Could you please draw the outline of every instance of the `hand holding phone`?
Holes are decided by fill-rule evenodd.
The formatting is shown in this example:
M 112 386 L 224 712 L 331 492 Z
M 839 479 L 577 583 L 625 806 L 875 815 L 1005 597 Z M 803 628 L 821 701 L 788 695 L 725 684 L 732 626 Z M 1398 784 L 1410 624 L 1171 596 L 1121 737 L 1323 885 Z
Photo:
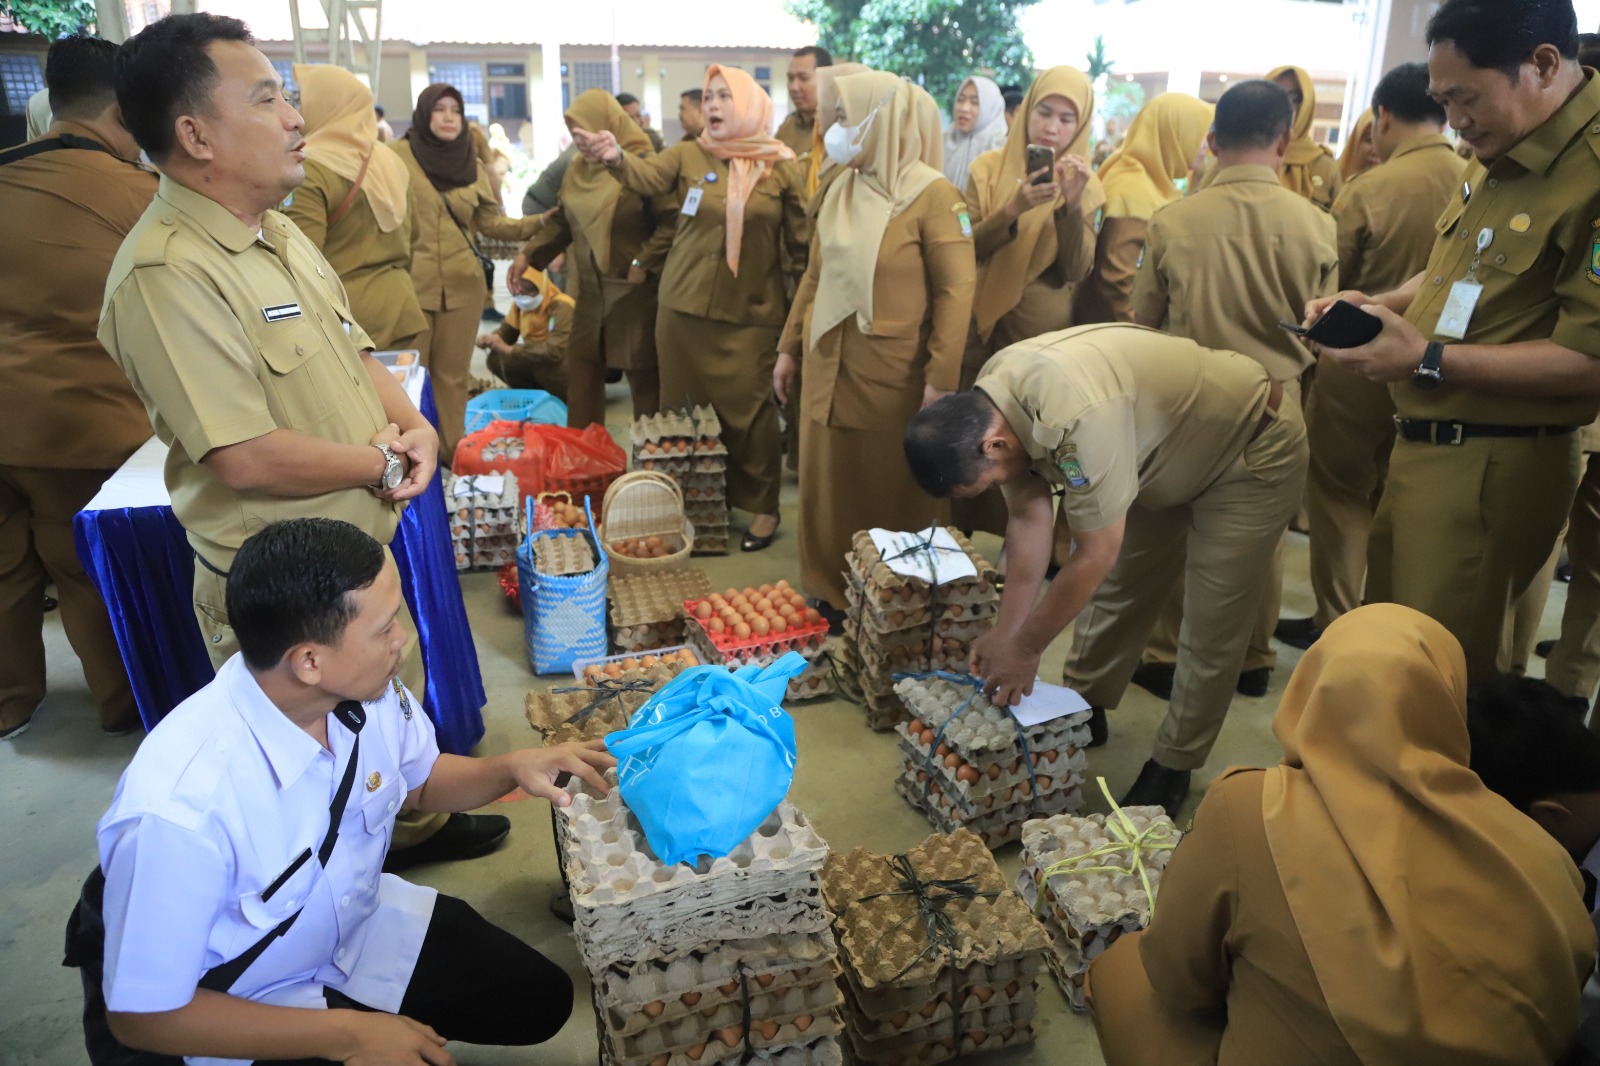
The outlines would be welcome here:
M 1052 171 L 1056 153 L 1050 147 L 1029 143 L 1026 150 L 1026 173 L 1033 176 L 1030 182 L 1035 185 L 1048 184 L 1052 179 Z
M 1345 300 L 1337 300 L 1332 303 L 1310 327 L 1303 327 L 1286 322 L 1279 322 L 1279 327 L 1317 345 L 1338 349 L 1358 348 L 1371 342 L 1383 331 L 1382 320 Z

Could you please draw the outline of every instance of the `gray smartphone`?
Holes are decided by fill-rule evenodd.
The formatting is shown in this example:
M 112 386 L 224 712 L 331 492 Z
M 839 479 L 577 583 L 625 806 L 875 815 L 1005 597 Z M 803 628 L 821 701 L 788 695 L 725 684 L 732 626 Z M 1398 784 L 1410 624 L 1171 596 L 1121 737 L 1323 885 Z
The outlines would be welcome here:
M 1033 174 L 1042 170 L 1045 171 L 1032 179 L 1031 183 L 1037 185 L 1048 184 L 1052 179 L 1052 171 L 1056 153 L 1050 147 L 1029 143 L 1026 150 L 1026 173 Z

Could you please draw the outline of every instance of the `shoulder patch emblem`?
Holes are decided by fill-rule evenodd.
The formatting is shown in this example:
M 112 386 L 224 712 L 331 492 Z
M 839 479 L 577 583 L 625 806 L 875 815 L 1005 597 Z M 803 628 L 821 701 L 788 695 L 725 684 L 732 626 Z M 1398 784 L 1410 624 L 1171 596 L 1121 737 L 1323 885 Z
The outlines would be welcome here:
M 1585 275 L 1591 283 L 1600 284 L 1600 219 L 1595 219 L 1591 224 L 1591 250 L 1589 267 Z
M 964 202 L 960 202 L 952 206 L 952 212 L 956 215 L 964 236 L 969 238 L 973 235 L 968 205 Z
M 1075 456 L 1065 456 L 1059 460 L 1059 467 L 1069 488 L 1075 491 L 1084 491 L 1090 487 L 1090 482 L 1079 461 Z

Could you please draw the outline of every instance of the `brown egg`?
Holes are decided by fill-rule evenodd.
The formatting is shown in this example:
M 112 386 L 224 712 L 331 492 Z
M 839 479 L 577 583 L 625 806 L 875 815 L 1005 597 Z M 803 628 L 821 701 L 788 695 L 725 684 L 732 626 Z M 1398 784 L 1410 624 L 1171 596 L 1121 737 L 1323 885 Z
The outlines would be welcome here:
M 1037 777 L 1038 789 L 1041 793 L 1051 790 L 1053 779 L 1047 775 L 1041 775 Z
M 785 579 L 780 579 L 773 587 L 779 590 L 790 590 L 792 587 L 790 583 Z
M 941 1003 L 937 999 L 928 1003 L 920 1012 L 923 1018 L 931 1018 L 937 1011 Z
M 945 755 L 943 761 L 943 765 L 949 769 L 954 769 L 958 767 L 962 761 L 959 755 L 953 751 Z
M 919 737 L 924 728 L 924 724 L 919 718 L 912 718 L 907 724 L 907 729 L 910 736 L 915 737 Z
M 742 1027 L 738 1024 L 726 1026 L 717 1030 L 714 1035 L 727 1047 L 731 1048 L 737 1045 L 743 1037 Z
M 732 981 L 718 987 L 718 991 L 725 995 L 730 995 L 737 991 L 740 987 L 738 981 Z
M 970 784 L 974 784 L 979 781 L 981 776 L 975 768 L 970 765 L 965 763 L 961 763 L 957 770 L 956 776 L 958 781 Z
M 775 975 L 771 974 L 762 974 L 756 976 L 755 980 L 759 987 L 764 988 L 770 987 L 775 980 Z
M 751 605 L 758 611 L 764 614 L 770 612 L 774 609 L 772 601 L 767 596 L 763 595 L 756 598 Z
M 812 626 L 822 623 L 822 618 L 821 613 L 814 609 L 808 608 L 804 611 L 805 622 L 808 626 Z
M 726 605 L 727 601 L 721 594 L 713 593 L 707 598 L 713 607 L 719 609 Z
M 885 588 L 879 590 L 879 598 L 880 602 L 886 604 L 892 601 L 894 594 L 891 589 Z
M 643 1014 L 651 1018 L 657 1018 L 663 1013 L 664 1007 L 664 1002 L 657 1000 L 645 1004 L 641 1009 Z
M 637 658 L 629 657 L 622 660 L 622 668 L 625 672 L 639 669 L 639 662 Z
M 950 747 L 948 743 L 941 741 L 938 746 L 935 753 L 938 756 L 942 757 L 948 755 L 950 752 Z
M 974 1048 L 981 1047 L 983 1043 L 987 1041 L 989 1035 L 984 1031 L 980 1030 L 976 1030 L 965 1034 L 964 1039 L 971 1041 Z
M 584 676 L 586 680 L 594 681 L 599 679 L 602 675 L 602 667 L 596 664 L 586 667 L 584 671 Z
M 604 668 L 604 673 L 609 677 L 614 679 L 620 677 L 622 672 L 622 667 L 616 662 L 608 663 Z
M 973 989 L 973 994 L 977 997 L 980 1003 L 988 1003 L 994 994 L 994 990 L 988 986 L 979 986 Z
M 927 747 L 932 745 L 936 735 L 934 731 L 930 728 L 924 728 L 919 738 L 921 745 Z
M 771 616 L 768 620 L 770 631 L 774 634 L 785 634 L 789 628 L 789 622 L 781 616 Z
M 713 607 L 711 603 L 707 601 L 702 601 L 694 608 L 694 616 L 698 619 L 707 619 L 711 617 L 713 611 Z
M 733 627 L 734 637 L 739 640 L 746 640 L 751 637 L 752 629 L 750 625 L 744 622 L 740 622 Z
M 644 539 L 646 546 L 652 548 L 659 548 L 663 546 L 664 542 L 662 538 L 658 536 L 650 536 Z
M 699 1061 L 702 1057 L 706 1049 L 706 1044 L 701 1043 L 689 1046 L 684 1053 L 693 1061 Z
M 670 1053 L 664 1053 L 654 1057 L 651 1061 L 650 1066 L 667 1066 L 671 1059 Z
M 660 663 L 660 657 L 655 655 L 647 655 L 640 659 L 640 664 L 642 668 L 647 669 L 654 667 Z
M 756 1030 L 764 1040 L 770 1041 L 776 1038 L 780 1028 L 777 1022 L 768 1020 L 757 1024 L 755 1027 Z
M 750 623 L 750 631 L 753 636 L 758 637 L 765 637 L 769 634 L 770 628 L 770 623 L 766 617 L 757 615 Z
M 997 780 L 1001 772 L 1001 767 L 997 764 L 992 764 L 987 768 L 986 775 L 992 780 Z
M 698 1004 L 702 997 L 701 992 L 686 992 L 680 998 L 681 1002 L 686 1006 L 692 1007 Z
M 1013 980 L 1005 986 L 1005 992 L 1008 997 L 1015 997 L 1021 988 L 1018 981 Z
M 891 1027 L 897 1030 L 904 1028 L 910 1018 L 909 1012 L 902 1011 L 895 1014 L 891 1017 Z
M 777 606 L 776 610 L 779 615 L 787 620 L 795 619 L 800 614 L 792 604 L 786 602 Z
M 766 596 L 770 596 L 774 588 L 773 584 L 767 583 L 759 586 L 758 590 L 761 595 Z
M 726 628 L 724 621 L 720 618 L 713 618 L 706 622 L 706 630 L 712 634 L 723 634 Z
M 736 589 L 729 587 L 722 594 L 726 600 L 731 601 L 737 598 L 740 594 Z
M 685 664 L 691 666 L 695 666 L 699 665 L 699 660 L 692 650 L 685 649 L 678 653 L 679 660 Z

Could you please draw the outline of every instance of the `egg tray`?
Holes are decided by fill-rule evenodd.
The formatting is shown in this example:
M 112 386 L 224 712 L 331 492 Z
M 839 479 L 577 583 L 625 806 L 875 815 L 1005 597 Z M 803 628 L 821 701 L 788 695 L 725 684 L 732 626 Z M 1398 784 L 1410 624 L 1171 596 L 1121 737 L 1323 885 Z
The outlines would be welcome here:
M 1036 762 L 1035 775 L 1030 779 L 1024 766 L 1018 773 L 1021 779 L 1008 783 L 990 782 L 986 772 L 981 772 L 978 783 L 956 779 L 956 771 L 936 759 L 931 769 L 924 753 L 909 752 L 902 743 L 901 774 L 913 777 L 919 787 L 927 787 L 940 802 L 947 802 L 953 814 L 965 822 L 972 821 L 993 812 L 1017 806 L 1025 807 L 1036 789 L 1042 802 L 1055 793 L 1066 790 L 1080 790 L 1085 782 L 1083 753 L 1057 757 L 1048 764 L 1048 769 Z M 976 787 L 986 787 L 986 791 L 979 793 L 968 791 Z M 1011 767 L 1000 767 L 1004 774 L 1012 773 Z
M 725 485 L 720 484 L 713 486 L 698 485 L 686 486 L 682 489 L 686 505 L 686 516 L 688 507 L 693 506 L 695 513 L 708 522 L 714 522 L 717 511 L 726 514 L 727 509 Z
M 690 553 L 697 556 L 714 555 L 727 555 L 730 551 L 730 539 L 725 527 L 720 533 L 712 531 L 702 532 L 697 526 L 697 534 Z
M 864 1029 L 874 1029 L 881 1024 L 896 1030 L 906 1028 L 913 1019 L 929 1009 L 929 1003 L 949 1003 L 951 999 L 951 981 L 947 974 L 930 1001 L 929 986 L 880 986 L 871 990 L 864 989 L 852 971 L 846 966 L 843 984 L 846 991 L 847 1014 Z M 1032 953 L 1017 958 L 1001 960 L 992 965 L 975 963 L 956 972 L 955 993 L 965 1010 L 971 1009 L 974 994 L 980 989 L 989 989 L 992 997 L 1013 984 L 1017 991 L 1007 994 L 1011 999 L 1034 987 L 1047 962 L 1044 954 Z
M 708 597 L 712 591 L 709 579 L 704 570 L 697 568 L 680 568 L 613 577 L 608 590 L 609 618 L 614 627 L 626 627 L 682 620 L 684 600 Z
M 776 1066 L 843 1066 L 843 1049 L 837 1038 L 844 1030 L 841 1016 L 836 1012 L 815 1017 L 801 1030 L 798 1021 L 785 1022 L 770 1040 L 758 1032 L 751 1032 L 749 1063 Z M 699 1042 L 681 1049 L 646 1055 L 623 1056 L 611 1044 L 608 1035 L 603 1035 L 600 1044 L 600 1060 L 606 1066 L 714 1066 L 722 1062 L 746 1063 L 746 1047 L 741 1027 L 725 1028 L 721 1033 L 705 1032 Z
M 576 659 L 572 665 L 573 676 L 578 683 L 594 688 L 595 679 L 588 676 L 589 667 L 601 667 L 602 675 L 613 680 L 628 681 L 645 677 L 652 666 L 659 665 L 670 669 L 673 675 L 695 666 L 704 665 L 703 659 L 694 663 L 672 662 L 666 661 L 685 652 L 700 660 L 699 652 L 690 646 L 681 644 L 639 653 L 622 653 L 590 659 L 584 658 Z M 661 662 L 646 665 L 643 660 L 654 657 Z M 610 671 L 613 665 L 617 667 L 615 672 Z M 637 660 L 632 664 L 628 664 L 630 659 Z
M 950 899 L 938 906 L 954 931 L 953 950 L 930 952 L 917 900 L 903 889 L 903 874 L 890 858 L 859 847 L 846 854 L 831 854 L 822 871 L 823 894 L 830 910 L 845 966 L 862 988 L 926 986 L 950 980 L 948 966 L 962 970 L 976 963 L 987 964 L 1042 953 L 1049 944 L 1044 928 L 1007 883 L 992 855 L 975 834 L 961 830 L 934 835 L 904 854 L 923 882 L 967 878 L 983 896 Z
M 970 818 L 944 793 L 926 788 L 916 781 L 914 773 L 903 767 L 895 782 L 896 788 L 912 807 L 925 815 L 935 829 L 948 833 L 965 827 L 980 837 L 986 846 L 992 849 L 1021 839 L 1022 827 L 1027 820 L 1081 809 L 1083 802 L 1082 787 L 1066 787 L 1039 797 L 1034 801 L 1023 800 Z
M 785 701 L 802 700 L 830 695 L 835 689 L 831 666 L 822 647 L 812 646 L 796 649 L 809 663 L 805 670 L 791 678 L 786 689 Z M 723 665 L 733 670 L 749 666 L 766 666 L 780 658 L 781 654 L 752 654 L 748 653 L 729 655 L 725 650 L 714 645 L 705 631 L 691 622 L 686 624 L 689 645 L 709 665 Z
M 879 655 L 907 646 L 924 652 L 930 640 L 929 626 L 925 623 L 919 627 L 885 630 L 879 629 L 870 624 L 853 625 L 845 630 Z M 994 615 L 961 621 L 947 619 L 939 622 L 930 637 L 964 646 L 988 632 L 994 626 Z M 851 622 L 856 622 L 855 615 L 849 615 Z
M 724 498 L 714 499 L 706 498 L 686 501 L 685 515 L 694 525 L 697 531 L 703 526 L 709 529 L 726 528 L 729 524 L 728 507 Z
M 862 584 L 857 575 L 846 573 L 846 611 L 852 629 L 888 633 L 917 629 L 927 630 L 934 615 L 934 602 L 928 599 L 909 603 L 897 601 L 886 605 L 881 598 L 884 593 L 893 591 Z M 942 633 L 943 627 L 970 623 L 976 620 L 991 619 L 998 613 L 999 598 L 990 585 L 986 594 L 970 590 L 963 594 L 957 586 L 941 585 L 937 601 L 938 621 L 935 631 Z
M 484 519 L 504 512 L 514 518 L 519 512 L 521 498 L 516 477 L 510 472 L 504 474 L 490 475 L 449 475 L 444 486 L 446 509 L 451 513 L 453 521 L 465 521 L 469 518 Z M 483 477 L 494 476 L 502 479 L 501 491 L 492 493 L 481 488 Z M 464 482 L 468 483 L 470 491 L 464 495 L 457 495 L 457 487 Z
M 713 407 L 706 405 L 669 409 L 636 418 L 630 426 L 630 441 L 637 446 L 647 441 L 656 442 L 666 439 L 681 439 L 696 440 L 702 437 L 718 438 L 721 431 L 720 421 Z
M 964 1056 L 1029 1045 L 1036 1039 L 1030 1023 L 1017 1026 L 1007 1026 L 997 1030 L 978 1030 L 962 1034 L 959 1044 L 951 1037 L 941 1038 L 930 1043 L 881 1053 L 851 1033 L 850 1042 L 854 1060 L 858 1063 L 869 1062 L 881 1066 L 930 1066 Z
M 680 476 L 685 475 L 692 469 L 693 460 L 691 455 L 644 455 L 635 449 L 633 456 L 632 469 L 663 473 L 676 479 Z
M 522 436 L 508 437 L 494 437 L 479 448 L 479 456 L 486 465 L 499 461 L 516 461 L 521 459 L 526 449 L 526 441 Z
M 619 654 L 638 655 L 684 644 L 687 635 L 684 620 L 672 620 L 628 626 L 615 626 L 612 630 L 610 643 L 613 650 Z
M 996 757 L 1008 762 L 1022 754 L 1018 741 L 1018 723 L 1008 709 L 1000 708 L 969 686 L 937 678 L 909 678 L 897 683 L 895 688 L 910 713 L 935 731 L 943 729 L 942 739 L 974 764 L 996 762 Z M 1091 740 L 1088 724 L 1092 712 L 1084 710 L 1019 729 L 1031 752 L 1085 747 Z
M 584 574 L 594 571 L 597 564 L 594 551 L 584 531 L 574 531 L 569 534 L 539 536 L 532 540 L 536 573 L 554 576 Z
M 562 693 L 550 691 L 528 693 L 525 702 L 525 715 L 531 728 L 552 745 L 573 740 L 597 739 L 626 727 L 629 719 L 654 693 L 670 681 L 684 667 L 657 665 L 646 670 L 630 672 L 636 675 L 627 679 L 648 681 L 655 687 L 650 691 L 624 691 L 597 707 L 580 722 L 572 723 L 567 720 L 591 702 L 595 693 L 592 686 L 581 686 L 582 691 Z
M 456 570 L 467 570 L 481 568 L 497 568 L 515 562 L 516 555 L 515 538 L 512 538 L 513 542 L 511 546 L 488 548 L 481 547 L 476 553 L 458 549 L 455 553 Z
M 926 639 L 887 650 L 875 647 L 871 641 L 855 641 L 854 635 L 847 632 L 847 638 L 856 644 L 858 658 L 863 670 L 879 678 L 889 678 L 891 685 L 895 673 L 941 670 L 965 674 L 970 661 L 970 645 L 958 641 L 941 639 L 937 648 L 930 653 L 931 642 Z
M 829 628 L 826 620 L 789 626 L 783 633 L 742 639 L 719 639 L 713 636 L 707 627 L 708 619 L 694 618 L 695 610 L 704 598 L 686 599 L 682 604 L 682 613 L 690 622 L 691 634 L 704 640 L 709 649 L 715 649 L 725 660 L 747 662 L 753 660 L 775 659 L 790 651 L 820 651 L 826 643 Z M 723 638 L 731 637 L 725 631 Z
M 738 978 L 706 990 L 687 990 L 637 1007 L 621 1008 L 602 1002 L 601 1014 L 609 1037 L 629 1055 L 629 1042 L 654 1029 L 687 1030 L 692 1044 L 699 1035 L 740 1023 L 745 1011 L 744 988 L 748 988 L 751 1021 L 763 1023 L 790 1020 L 804 1014 L 816 1015 L 839 1009 L 842 1003 L 835 964 L 768 977 L 772 980 L 768 987 L 760 987 L 753 972 L 742 985 Z
M 859 1058 L 882 1063 L 892 1053 L 926 1046 L 944 1040 L 952 1041 L 969 1033 L 984 1033 L 1006 1029 L 1029 1029 L 1038 1009 L 1035 984 L 1031 982 L 1014 997 L 1003 1000 L 997 993 L 986 1006 L 976 1004 L 955 1016 L 947 1002 L 935 1000 L 929 1004 L 938 1009 L 928 1018 L 921 1012 L 911 1012 L 911 1023 L 901 1030 L 895 1030 L 880 1022 L 876 1026 L 852 1012 L 847 1004 L 845 1014 L 853 1048 Z
M 1069 1006 L 1075 1011 L 1085 1014 L 1088 1010 L 1086 988 L 1088 962 L 1065 938 L 1058 926 L 1052 929 L 1052 948 L 1047 957 L 1049 968 Z
M 592 977 L 600 1000 L 607 1010 L 638 1011 L 659 1000 L 663 1003 L 662 1017 L 672 1019 L 672 1001 L 698 993 L 701 999 L 684 1007 L 708 1006 L 737 993 L 737 988 L 726 989 L 730 982 L 738 982 L 741 962 L 761 990 L 760 978 L 769 977 L 771 987 L 805 982 L 805 976 L 821 969 L 837 976 L 837 946 L 830 929 L 818 934 L 769 933 L 763 937 L 698 945 L 667 957 L 610 964 Z
M 853 537 L 851 550 L 845 554 L 847 568 L 855 583 L 872 591 L 880 607 L 922 605 L 929 602 L 933 589 L 926 580 L 897 573 L 883 560 L 868 531 L 859 531 Z M 939 582 L 937 593 L 939 602 L 979 602 L 999 595 L 995 585 L 997 571 L 960 531 L 952 527 L 944 527 L 976 568 L 977 577 L 963 577 L 951 582 Z

